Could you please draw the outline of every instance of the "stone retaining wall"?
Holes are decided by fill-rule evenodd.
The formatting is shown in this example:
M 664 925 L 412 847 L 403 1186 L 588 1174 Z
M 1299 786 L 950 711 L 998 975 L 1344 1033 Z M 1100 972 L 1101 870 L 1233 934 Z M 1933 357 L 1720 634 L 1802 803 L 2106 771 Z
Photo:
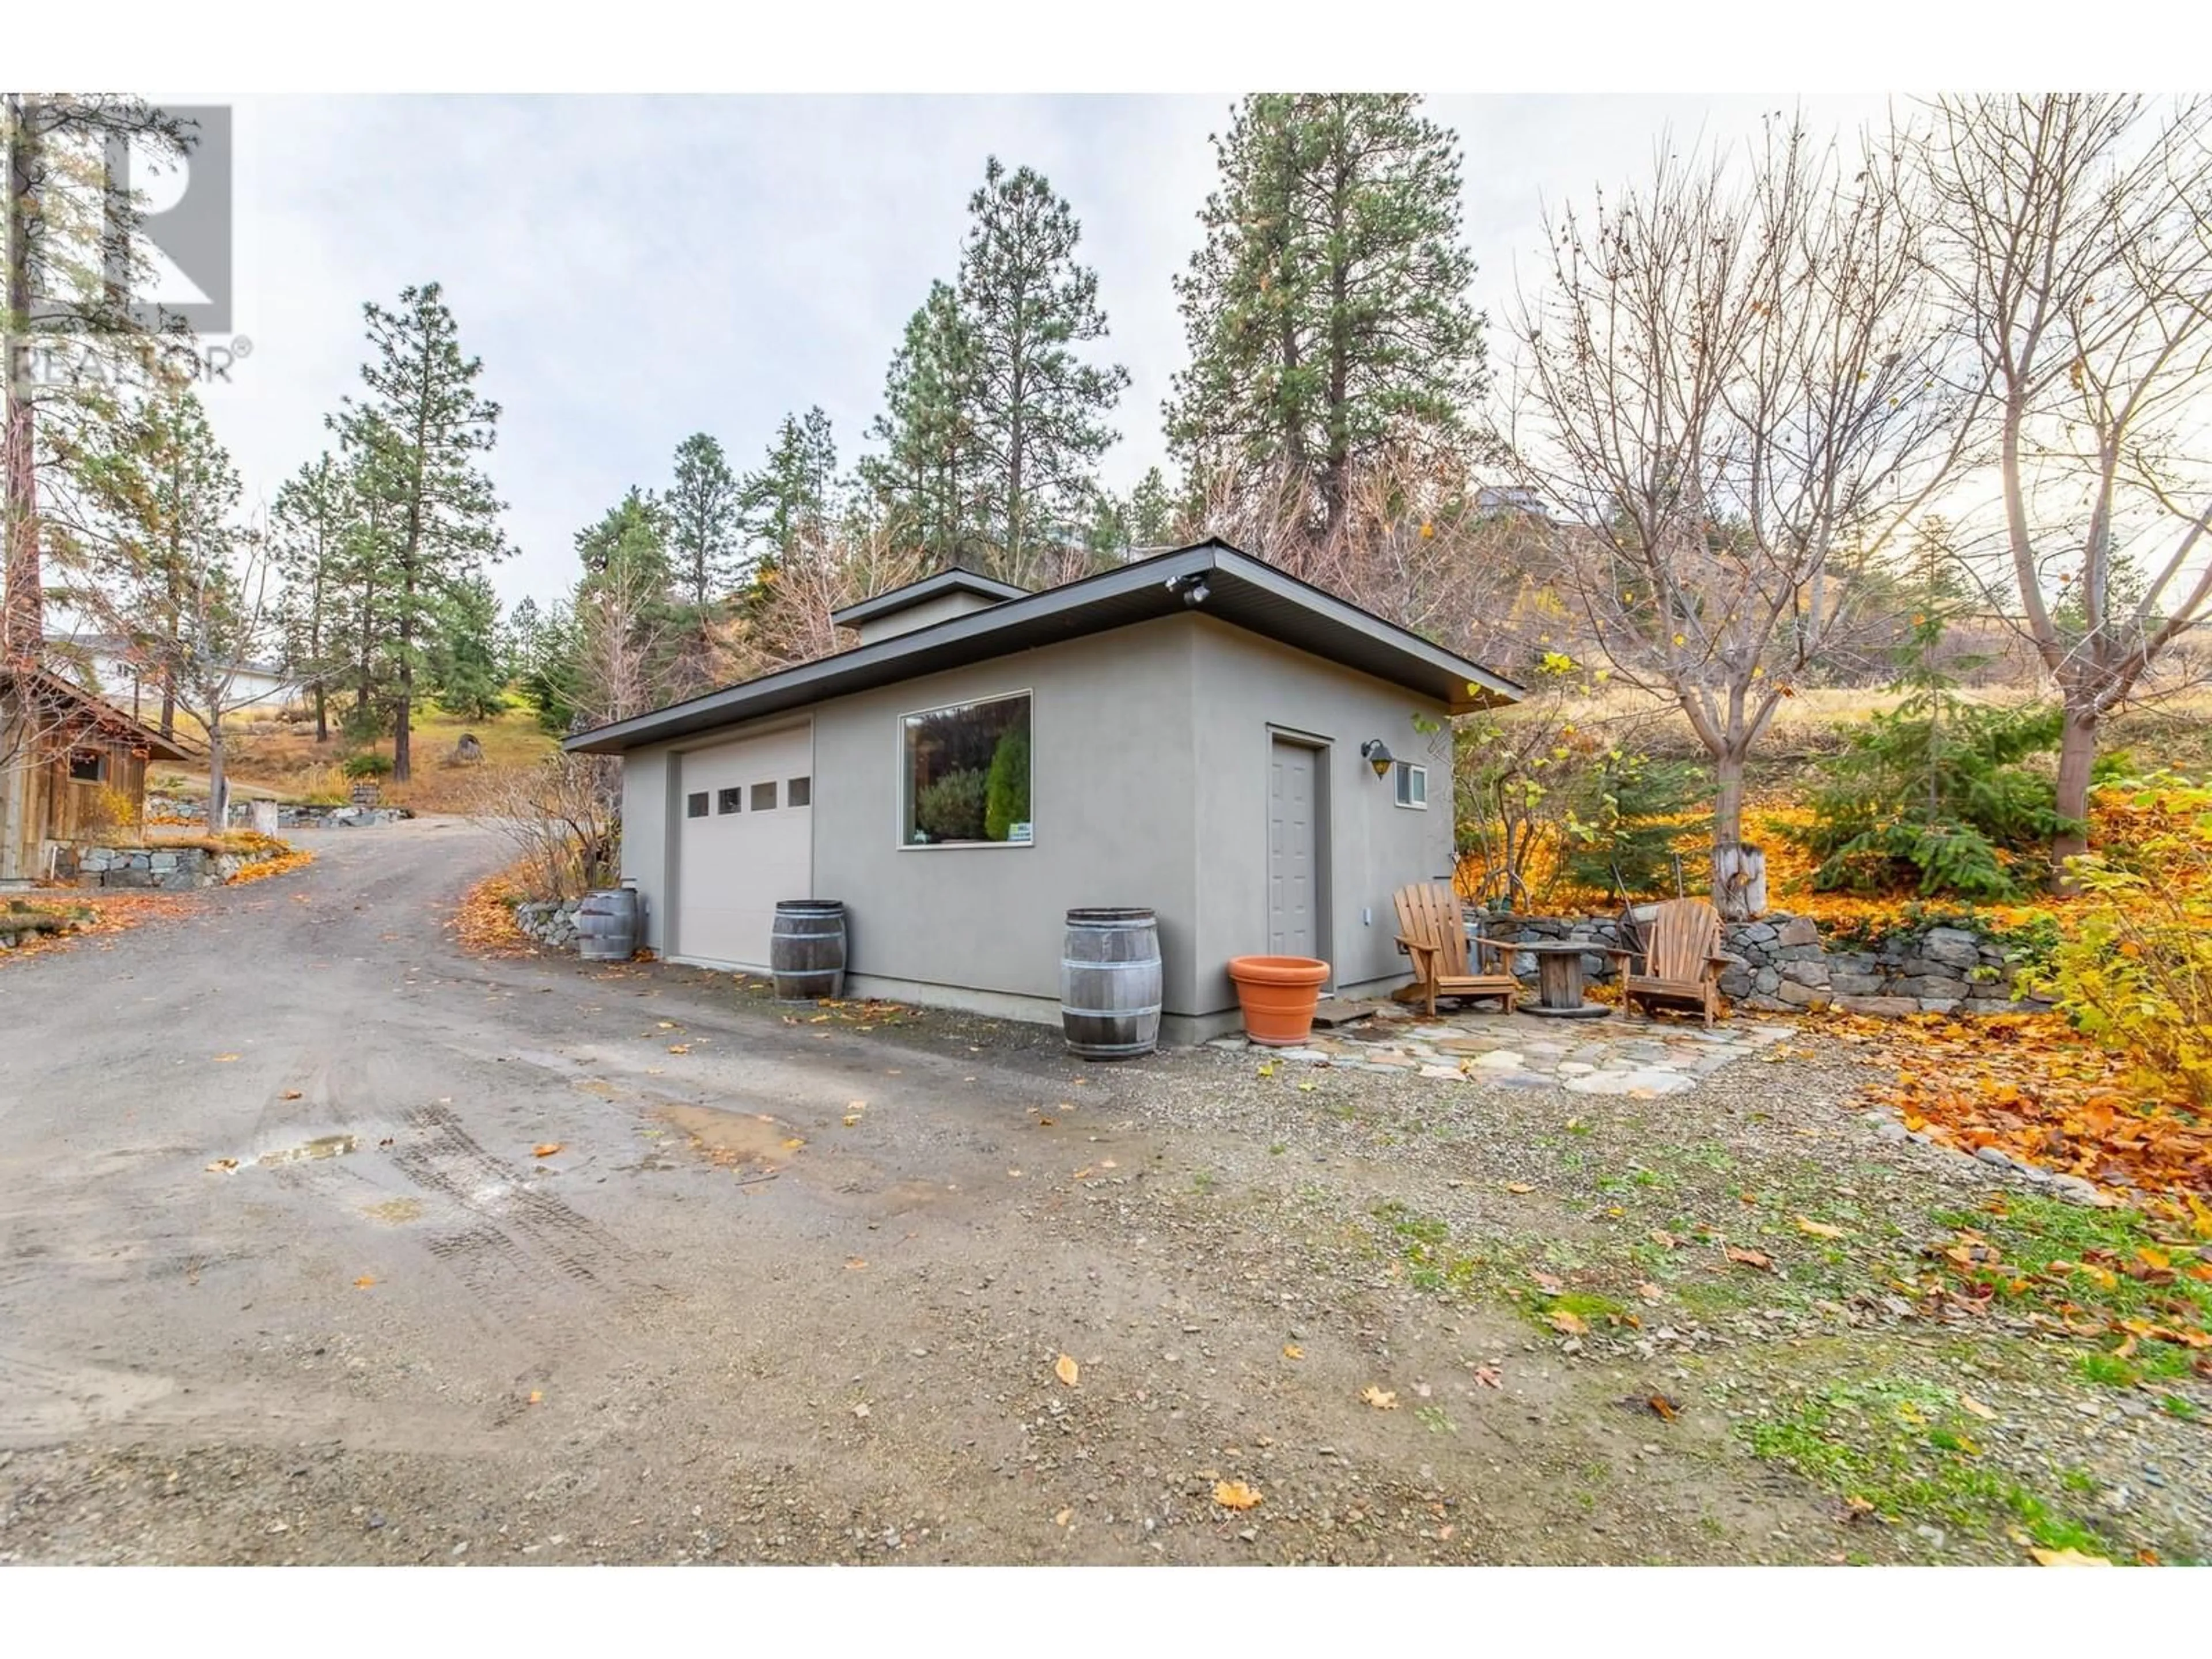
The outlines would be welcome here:
M 575 919 L 581 900 L 573 899 L 562 901 L 526 902 L 515 906 L 514 913 L 519 929 L 527 936 L 550 946 L 564 949 L 574 947 L 578 938 Z
M 1978 1014 L 2049 1008 L 2047 1001 L 2014 994 L 2017 968 L 2002 947 L 1968 930 L 1944 925 L 1896 934 L 1863 950 L 1829 946 L 1811 918 L 1775 913 L 1754 921 L 1723 924 L 1722 953 L 1728 962 L 1718 981 L 1723 995 L 1744 1007 L 1767 1011 L 1834 1007 L 1844 1012 L 1882 1016 L 1928 1012 Z M 1479 930 L 1486 937 L 1514 941 L 1582 940 L 1612 947 L 1622 943 L 1618 921 L 1604 918 L 1556 919 L 1480 917 Z M 1595 951 L 1583 957 L 1584 971 L 1594 980 L 1611 980 L 1619 971 L 1619 959 Z M 1513 969 L 1522 980 L 1534 980 L 1535 957 L 1517 956 Z
M 82 844 L 64 848 L 55 865 L 57 877 L 82 887 L 182 891 L 222 884 L 233 879 L 245 868 L 282 855 L 290 848 L 251 854 L 211 854 L 200 848 L 137 848 Z
M 399 807 L 319 806 L 277 804 L 278 829 L 366 827 L 392 823 L 414 816 L 410 809 Z M 199 799 L 150 793 L 146 798 L 146 813 L 149 819 L 198 823 L 204 821 L 207 803 Z M 228 827 L 250 828 L 253 803 L 242 798 L 232 799 L 228 811 Z

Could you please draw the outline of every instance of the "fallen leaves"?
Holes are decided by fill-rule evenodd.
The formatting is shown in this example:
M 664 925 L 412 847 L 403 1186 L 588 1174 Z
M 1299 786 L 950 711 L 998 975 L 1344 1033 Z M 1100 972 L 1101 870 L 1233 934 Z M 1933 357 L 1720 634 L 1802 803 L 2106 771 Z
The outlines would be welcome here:
M 1680 1415 L 1680 1404 L 1663 1393 L 1654 1393 L 1646 1399 L 1645 1405 L 1653 1414 L 1667 1421 L 1675 1420 Z
M 546 1158 L 555 1156 L 563 1150 L 564 1143 L 557 1142 L 546 1142 L 535 1145 L 532 1149 L 532 1157 L 538 1158 Z
M 362 1274 L 353 1281 L 355 1289 L 367 1289 L 374 1286 L 377 1281 L 373 1274 Z
M 1844 1237 L 1845 1230 L 1840 1226 L 1813 1220 L 1802 1215 L 1796 1218 L 1796 1225 L 1799 1231 L 1807 1236 L 1826 1239 L 1838 1239 Z
M 1730 1261 L 1765 1271 L 1773 1271 L 1774 1264 L 1771 1257 L 1760 1251 L 1734 1246 L 1724 1246 L 1723 1252 L 1725 1258 Z
M 287 1102 L 298 1100 L 303 1097 L 301 1091 L 297 1090 L 286 1090 L 281 1093 L 280 1099 Z
M 1555 1308 L 1546 1316 L 1547 1322 L 1552 1327 L 1564 1334 L 1577 1336 L 1587 1334 L 1590 1329 L 1587 1322 L 1571 1310 Z
M 212 1063 L 229 1063 L 237 1061 L 240 1056 L 236 1054 L 226 1054 L 215 1056 Z
M 1262 1502 L 1262 1492 L 1239 1480 L 1223 1480 L 1216 1482 L 1213 1493 L 1216 1503 L 1226 1509 L 1241 1511 L 1254 1508 Z
M 1489 1366 L 1473 1367 L 1473 1377 L 1478 1386 L 1503 1390 L 1502 1376 L 1498 1368 Z
M 514 905 L 530 897 L 524 862 L 520 862 L 479 881 L 465 892 L 448 924 L 464 949 L 476 954 L 499 957 L 537 955 L 537 944 L 522 932 L 515 918 Z
M 1293 1360 L 1299 1360 L 1304 1358 L 1304 1352 L 1302 1346 L 1294 1343 L 1284 1345 L 1282 1351 L 1283 1358 Z
M 1995 1420 L 1998 1414 L 1991 1408 L 1969 1395 L 1961 1393 L 1959 1397 L 1959 1402 L 1962 1408 L 1971 1413 L 1985 1420 Z
M 1398 1400 L 1395 1391 L 1385 1390 L 1375 1385 L 1370 1385 L 1363 1389 L 1361 1399 L 1367 1405 L 1374 1409 L 1388 1411 L 1398 1409 Z
M 1064 1385 L 1073 1388 L 1078 1385 L 1080 1374 L 1079 1364 L 1071 1356 L 1062 1352 L 1058 1358 L 1054 1367 L 1054 1373 Z
M 213 1161 L 204 1166 L 207 1172 L 216 1173 L 228 1173 L 235 1170 L 240 1165 L 240 1160 L 231 1158 L 222 1158 Z
M 2031 1547 L 2028 1553 L 2038 1565 L 2048 1567 L 2109 1567 L 2113 1564 L 2106 1558 L 2086 1553 L 2070 1547 L 2060 1550 Z
M 1509 1193 L 1518 1194 L 1525 1194 L 1534 1192 L 1534 1188 L 1532 1184 L 1524 1182 L 1506 1182 L 1504 1189 Z

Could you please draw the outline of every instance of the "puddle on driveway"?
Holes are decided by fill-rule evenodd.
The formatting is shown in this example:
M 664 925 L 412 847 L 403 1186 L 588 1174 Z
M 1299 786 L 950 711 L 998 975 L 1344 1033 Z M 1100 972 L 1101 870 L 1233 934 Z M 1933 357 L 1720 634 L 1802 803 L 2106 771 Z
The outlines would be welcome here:
M 272 1167 L 303 1161 L 320 1161 L 354 1152 L 358 1148 L 359 1138 L 352 1134 L 334 1134 L 315 1138 L 295 1146 L 264 1153 L 255 1161 L 259 1166 Z
M 270 1152 L 252 1158 L 220 1158 L 204 1166 L 209 1172 L 229 1174 L 243 1166 L 275 1167 L 306 1161 L 325 1161 L 356 1152 L 360 1143 L 357 1136 L 351 1134 L 332 1134 L 313 1139 L 298 1146 Z
M 784 1164 L 805 1143 L 791 1133 L 788 1127 L 770 1115 L 740 1113 L 698 1105 L 677 1104 L 660 1108 L 653 1115 L 688 1135 L 692 1149 L 719 1164 L 759 1164 L 774 1167 Z

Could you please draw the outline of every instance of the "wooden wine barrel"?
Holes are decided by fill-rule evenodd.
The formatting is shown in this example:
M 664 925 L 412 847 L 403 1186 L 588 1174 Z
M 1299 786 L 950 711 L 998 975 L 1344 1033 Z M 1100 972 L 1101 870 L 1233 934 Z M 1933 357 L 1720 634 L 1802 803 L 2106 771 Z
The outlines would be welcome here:
M 1158 1044 L 1163 994 L 1162 967 L 1155 911 L 1135 908 L 1071 908 L 1066 914 L 1061 973 L 1063 1030 L 1069 1049 L 1085 1059 L 1120 1059 L 1152 1053 Z
M 592 890 L 580 903 L 575 919 L 580 958 L 588 961 L 627 962 L 635 954 L 639 938 L 639 897 L 633 887 L 623 887 Z
M 841 996 L 847 960 L 846 910 L 841 900 L 797 900 L 777 902 L 770 943 L 770 962 L 776 998 L 787 1000 L 809 1000 Z

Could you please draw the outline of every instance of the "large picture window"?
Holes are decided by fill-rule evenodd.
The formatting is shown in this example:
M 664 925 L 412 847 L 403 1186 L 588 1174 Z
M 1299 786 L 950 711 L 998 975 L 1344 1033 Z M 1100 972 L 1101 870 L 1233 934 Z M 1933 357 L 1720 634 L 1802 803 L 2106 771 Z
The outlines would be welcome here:
M 902 842 L 908 846 L 1024 844 L 1031 842 L 1031 697 L 1020 694 L 908 714 L 902 721 Z

